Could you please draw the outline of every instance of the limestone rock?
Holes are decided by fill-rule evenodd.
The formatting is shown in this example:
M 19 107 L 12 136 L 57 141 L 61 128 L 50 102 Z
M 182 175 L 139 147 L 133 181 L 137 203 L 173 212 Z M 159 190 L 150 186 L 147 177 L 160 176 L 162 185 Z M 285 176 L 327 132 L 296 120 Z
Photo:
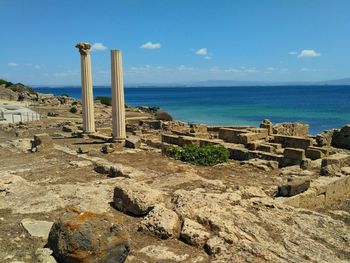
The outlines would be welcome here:
M 51 228 L 53 224 L 53 222 L 44 221 L 36 220 L 28 218 L 26 218 L 21 221 L 22 226 L 27 230 L 27 231 L 30 235 L 36 237 L 40 237 L 44 239 L 47 239 Z
M 310 186 L 310 179 L 306 178 L 294 178 L 294 179 L 290 181 L 285 184 L 278 186 L 278 196 L 283 196 L 288 197 L 296 195 L 306 191 Z
M 115 150 L 114 144 L 113 144 L 109 143 L 111 144 L 106 144 L 102 146 L 101 151 L 101 152 L 106 154 L 114 152 Z
M 163 202 L 163 195 L 160 191 L 153 189 L 148 186 L 144 184 L 137 183 L 136 181 L 129 179 L 123 179 L 125 178 L 119 180 L 114 190 L 114 198 L 113 196 L 114 205 L 118 210 L 127 212 L 137 216 L 146 215 L 155 205 Z
M 34 152 L 38 150 L 39 149 L 51 149 L 53 146 L 53 142 L 51 138 L 48 134 L 44 133 L 40 134 L 38 134 L 34 135 L 34 138 L 32 142 L 32 146 L 31 151 Z
M 141 145 L 141 141 L 140 137 L 136 136 L 128 136 L 125 141 L 125 147 L 135 149 L 139 148 Z
M 95 214 L 91 212 L 86 212 L 82 213 L 72 213 L 66 214 L 55 223 L 52 228 L 49 235 L 48 246 L 53 250 L 53 255 L 58 259 L 60 263 L 69 263 L 73 262 L 80 263 L 121 263 L 125 261 L 130 249 L 129 236 L 127 232 L 116 218 L 107 214 L 101 215 Z
M 170 260 L 173 262 L 182 262 L 186 260 L 191 256 L 187 254 L 177 254 L 174 252 L 169 248 L 164 246 L 159 246 L 151 245 L 145 247 L 140 250 L 140 252 L 146 255 L 150 258 L 154 260 L 154 262 L 160 262 L 158 263 L 164 262 L 166 262 L 162 260 Z
M 173 238 L 177 238 L 179 236 L 181 225 L 180 220 L 177 214 L 173 210 L 168 209 L 161 205 L 156 205 L 141 222 L 139 228 L 141 230 L 147 230 L 159 237 L 163 239 Z
M 77 168 L 86 167 L 92 165 L 92 162 L 87 160 L 83 160 L 85 161 L 70 161 L 69 164 L 74 167 Z
M 309 125 L 301 123 L 295 122 L 297 123 L 283 123 L 277 124 L 273 126 L 273 133 L 276 134 L 291 136 L 293 136 L 306 137 L 308 134 Z
M 40 248 L 36 250 L 34 259 L 34 263 L 58 263 L 52 255 L 53 251 L 51 249 L 45 248 Z
M 203 246 L 209 238 L 210 237 L 210 233 L 208 233 L 206 229 L 200 224 L 190 219 L 186 218 L 185 217 L 184 221 L 180 236 L 182 240 L 186 243 L 194 246 L 203 247 Z

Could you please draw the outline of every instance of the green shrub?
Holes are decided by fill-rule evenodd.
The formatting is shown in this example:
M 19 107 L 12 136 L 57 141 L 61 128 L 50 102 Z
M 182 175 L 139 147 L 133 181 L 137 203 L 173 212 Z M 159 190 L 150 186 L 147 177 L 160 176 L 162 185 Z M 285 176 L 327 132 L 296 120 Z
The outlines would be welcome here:
M 172 146 L 166 147 L 165 153 L 169 156 L 181 161 L 188 162 L 192 164 L 208 166 L 212 166 L 220 163 L 227 162 L 229 157 L 229 151 L 221 145 L 208 145 L 201 147 L 197 145 L 190 144 L 183 147 Z
M 76 101 L 74 101 L 70 104 L 73 106 L 77 106 L 78 102 Z
M 103 104 L 110 106 L 112 105 L 112 98 L 110 97 L 98 96 L 94 99 L 98 100 Z
M 7 80 L 0 79 L 0 85 L 6 84 L 5 85 L 5 87 L 9 87 L 10 86 L 14 84 L 11 82 L 5 81 Z
M 72 106 L 70 109 L 70 112 L 73 113 L 77 113 L 78 110 L 76 106 Z
M 65 93 L 63 93 L 59 96 L 65 97 L 69 97 L 69 94 Z

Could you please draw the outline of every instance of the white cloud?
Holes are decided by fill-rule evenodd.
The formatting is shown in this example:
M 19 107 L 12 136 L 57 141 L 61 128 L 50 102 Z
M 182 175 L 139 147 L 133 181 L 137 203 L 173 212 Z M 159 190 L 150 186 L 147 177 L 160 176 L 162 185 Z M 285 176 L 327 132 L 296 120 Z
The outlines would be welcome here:
M 182 71 L 192 71 L 195 69 L 192 67 L 187 67 L 183 65 L 179 65 L 181 66 L 177 67 L 177 70 Z
M 14 67 L 18 66 L 18 64 L 14 62 L 10 62 L 9 61 L 8 66 Z
M 210 56 L 206 56 L 203 58 L 208 60 L 213 58 Z
M 319 53 L 314 50 L 303 50 L 299 53 L 298 57 L 300 58 L 311 57 L 316 57 L 321 56 L 321 53 Z
M 207 56 L 208 55 L 208 51 L 207 48 L 202 48 L 196 51 L 197 56 L 198 55 L 203 56 Z
M 241 67 L 239 68 L 229 68 L 224 70 L 224 72 L 231 73 L 255 73 L 260 72 L 255 68 L 251 68 Z
M 41 69 L 41 66 L 39 65 L 35 65 L 34 68 L 37 69 Z
M 91 48 L 91 51 L 103 51 L 107 49 L 108 48 L 101 43 L 94 43 Z
M 299 53 L 295 51 L 291 51 L 287 54 L 292 55 L 297 55 Z
M 289 69 L 285 68 L 271 67 L 269 67 L 266 69 L 268 73 L 275 72 L 287 72 L 288 70 Z
M 140 46 L 140 48 L 145 49 L 157 49 L 161 48 L 161 44 L 160 43 L 156 43 L 148 42 Z

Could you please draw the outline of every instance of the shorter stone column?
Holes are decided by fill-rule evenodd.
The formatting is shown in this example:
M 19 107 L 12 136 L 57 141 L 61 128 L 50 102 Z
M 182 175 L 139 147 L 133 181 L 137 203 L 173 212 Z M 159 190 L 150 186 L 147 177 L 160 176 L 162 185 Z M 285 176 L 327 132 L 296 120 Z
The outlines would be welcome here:
M 123 79 L 122 59 L 122 55 L 120 50 L 111 50 L 111 74 L 112 96 L 112 133 L 113 139 L 118 141 L 122 141 L 126 139 L 125 114 L 124 86 Z
M 79 50 L 81 57 L 81 71 L 82 93 L 82 100 L 83 122 L 83 133 L 95 133 L 94 108 L 93 97 L 92 80 L 91 67 L 90 50 L 91 46 L 89 43 L 79 42 L 76 46 Z

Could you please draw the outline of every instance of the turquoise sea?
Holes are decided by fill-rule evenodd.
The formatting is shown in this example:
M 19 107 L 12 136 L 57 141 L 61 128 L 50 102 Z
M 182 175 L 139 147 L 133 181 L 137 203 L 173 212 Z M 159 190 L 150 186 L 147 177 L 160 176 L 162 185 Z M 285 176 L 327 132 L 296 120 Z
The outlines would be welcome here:
M 193 123 L 205 123 L 211 125 L 258 125 L 266 117 L 274 123 L 285 122 L 302 122 L 310 124 L 310 134 L 316 134 L 327 129 L 338 128 L 350 122 L 350 86 L 256 86 L 254 87 L 158 87 L 125 88 L 125 97 L 127 105 L 138 106 L 157 106 L 171 113 L 175 119 Z M 81 90 L 77 87 L 71 87 L 51 88 L 44 87 L 35 89 L 40 92 L 58 95 L 66 93 L 75 98 L 81 98 Z M 102 86 L 95 86 L 94 91 L 94 96 L 111 96 L 110 87 Z

